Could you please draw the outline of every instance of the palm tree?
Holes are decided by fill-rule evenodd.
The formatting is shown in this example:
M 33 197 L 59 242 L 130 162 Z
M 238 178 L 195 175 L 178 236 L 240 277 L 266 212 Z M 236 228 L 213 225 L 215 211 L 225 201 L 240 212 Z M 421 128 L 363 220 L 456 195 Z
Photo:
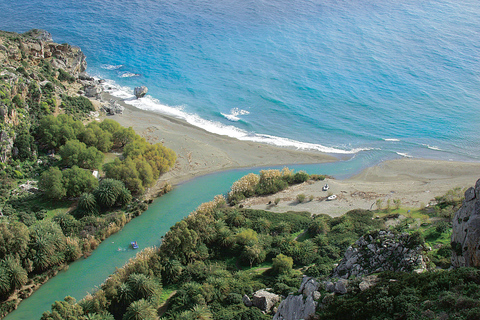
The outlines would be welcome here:
M 13 258 L 12 256 L 8 256 L 3 262 L 5 266 L 5 270 L 8 274 L 10 279 L 10 284 L 11 288 L 18 289 L 20 288 L 27 282 L 28 278 L 27 272 L 23 269 L 18 260 L 18 259 Z
M 85 193 L 81 195 L 81 196 L 78 203 L 78 208 L 86 213 L 90 213 L 88 214 L 95 213 L 97 210 L 97 202 L 95 196 L 91 193 Z
M 121 305 L 126 306 L 130 304 L 133 298 L 133 293 L 130 287 L 127 283 L 122 283 L 119 287 L 117 291 L 117 299 Z
M 131 303 L 123 317 L 123 320 L 158 320 L 157 311 L 151 303 L 144 299 L 140 299 Z
M 152 279 L 143 274 L 132 273 L 128 278 L 127 281 L 128 286 L 131 288 L 134 297 L 138 299 L 146 299 L 150 298 L 159 292 L 160 288 L 159 284 L 158 284 Z

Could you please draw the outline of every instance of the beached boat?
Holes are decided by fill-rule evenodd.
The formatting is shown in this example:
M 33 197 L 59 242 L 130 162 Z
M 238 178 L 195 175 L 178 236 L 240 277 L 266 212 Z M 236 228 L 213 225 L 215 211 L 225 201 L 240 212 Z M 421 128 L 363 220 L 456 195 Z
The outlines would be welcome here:
M 330 195 L 332 196 L 328 196 L 327 199 L 329 201 L 331 201 L 337 199 L 337 196 L 335 195 Z
M 134 249 L 138 249 L 139 248 L 137 242 L 136 241 L 132 241 L 131 243 L 131 247 Z
M 322 187 L 322 189 L 323 191 L 327 191 L 329 188 L 328 184 L 324 184 L 326 185 Z

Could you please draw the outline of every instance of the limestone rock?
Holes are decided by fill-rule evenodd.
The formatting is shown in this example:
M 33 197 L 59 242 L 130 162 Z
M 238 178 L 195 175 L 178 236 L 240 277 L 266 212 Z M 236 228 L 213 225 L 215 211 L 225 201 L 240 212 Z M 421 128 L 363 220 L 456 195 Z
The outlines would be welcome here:
M 312 294 L 305 299 L 304 299 L 303 295 L 294 295 L 290 294 L 286 299 L 282 301 L 278 309 L 277 313 L 274 315 L 273 320 L 291 320 L 306 319 L 311 316 L 315 314 L 317 304 L 314 300 Z
M 276 303 L 280 301 L 280 296 L 262 289 L 255 292 L 252 299 L 252 304 L 256 307 L 263 311 L 268 313 Z
M 465 193 L 465 199 L 460 209 L 455 214 L 453 218 L 451 243 L 452 247 L 452 265 L 455 267 L 480 267 L 480 178 L 474 187 L 469 188 Z
M 347 292 L 348 282 L 349 281 L 345 279 L 341 279 L 335 283 L 335 293 L 340 294 L 346 294 Z
M 330 281 L 327 281 L 325 284 L 325 289 L 326 291 L 331 293 L 335 291 L 335 284 Z
M 372 287 L 377 283 L 378 279 L 379 278 L 375 275 L 371 275 L 363 278 L 359 285 L 359 289 L 362 291 L 364 291 Z
M 143 86 L 139 87 L 135 87 L 134 91 L 134 95 L 138 98 L 136 99 L 144 97 L 147 93 L 148 92 L 148 88 L 146 86 Z
M 306 297 L 310 296 L 314 293 L 313 292 L 317 291 L 319 287 L 319 284 L 314 277 L 303 276 L 302 282 L 300 287 L 298 291 L 298 293 L 302 293 Z
M 102 93 L 103 89 L 100 85 L 94 84 L 89 84 L 91 85 L 86 85 L 84 88 L 85 96 L 88 97 L 97 97 Z
M 119 104 L 117 100 L 111 99 L 108 104 L 104 105 L 103 104 L 103 108 L 107 114 L 112 115 L 119 114 L 123 114 L 124 108 L 124 107 Z
M 298 291 L 302 295 L 296 295 L 290 294 L 286 299 L 281 302 L 277 312 L 273 319 L 276 320 L 289 320 L 306 319 L 315 314 L 317 303 L 315 300 L 319 300 L 321 298 L 321 294 L 317 290 L 321 284 L 314 278 L 306 276 L 303 276 L 302 282 Z

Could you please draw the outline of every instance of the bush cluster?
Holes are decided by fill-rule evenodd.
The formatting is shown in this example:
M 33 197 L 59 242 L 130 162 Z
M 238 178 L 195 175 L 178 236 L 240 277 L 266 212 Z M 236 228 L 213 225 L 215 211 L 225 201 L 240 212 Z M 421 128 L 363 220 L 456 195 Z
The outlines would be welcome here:
M 285 167 L 282 171 L 274 169 L 268 170 L 261 170 L 259 175 L 251 173 L 241 178 L 233 184 L 229 193 L 228 194 L 228 203 L 231 205 L 236 205 L 243 199 L 258 195 L 267 195 L 276 193 L 285 189 L 290 185 L 302 183 L 309 180 L 310 176 L 306 172 L 302 171 L 295 173 L 291 170 Z

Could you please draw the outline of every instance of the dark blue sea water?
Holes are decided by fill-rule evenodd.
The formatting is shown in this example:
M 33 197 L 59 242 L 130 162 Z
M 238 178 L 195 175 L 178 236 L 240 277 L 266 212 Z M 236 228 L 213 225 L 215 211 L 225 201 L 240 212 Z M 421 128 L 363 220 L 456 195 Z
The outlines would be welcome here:
M 145 85 L 149 88 L 149 97 L 131 103 L 140 108 L 173 114 L 210 131 L 238 138 L 336 153 L 370 153 L 382 158 L 405 156 L 480 161 L 480 40 L 480 7 L 475 0 L 394 1 L 390 0 L 245 0 L 241 1 L 223 0 L 143 0 L 139 1 L 111 0 L 55 0 L 0 0 L 0 29 L 21 32 L 34 28 L 42 28 L 51 32 L 56 42 L 67 42 L 81 47 L 88 57 L 89 73 L 109 80 L 114 95 L 131 98 L 134 86 Z

